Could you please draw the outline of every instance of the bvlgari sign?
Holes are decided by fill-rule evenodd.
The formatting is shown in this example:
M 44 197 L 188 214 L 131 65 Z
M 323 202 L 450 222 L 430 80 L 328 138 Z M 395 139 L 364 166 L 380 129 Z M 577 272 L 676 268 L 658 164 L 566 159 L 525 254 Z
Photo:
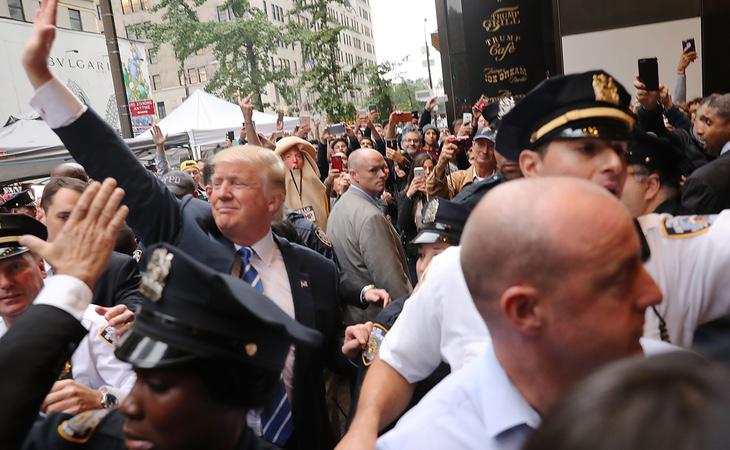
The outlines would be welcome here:
M 494 0 L 490 1 L 478 0 L 462 0 L 464 31 L 469 62 L 469 82 L 471 95 L 475 100 L 484 93 L 492 102 L 506 95 L 521 97 L 545 77 L 545 62 L 543 53 L 540 2 L 536 0 Z

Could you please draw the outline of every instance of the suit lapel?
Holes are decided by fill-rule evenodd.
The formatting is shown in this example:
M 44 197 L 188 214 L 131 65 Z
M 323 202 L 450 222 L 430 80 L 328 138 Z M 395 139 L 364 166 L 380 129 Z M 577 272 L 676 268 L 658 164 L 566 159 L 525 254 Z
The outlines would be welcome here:
M 315 309 L 310 277 L 308 273 L 304 271 L 294 252 L 292 245 L 287 241 L 274 235 L 274 239 L 282 254 L 287 272 L 291 290 L 295 313 L 295 319 L 303 325 L 315 328 Z

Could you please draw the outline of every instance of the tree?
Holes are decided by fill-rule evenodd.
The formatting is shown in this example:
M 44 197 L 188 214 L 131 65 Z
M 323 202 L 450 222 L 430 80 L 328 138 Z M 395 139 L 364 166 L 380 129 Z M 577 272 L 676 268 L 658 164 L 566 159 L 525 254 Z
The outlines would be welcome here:
M 287 83 L 292 77 L 289 67 L 275 64 L 273 57 L 279 45 L 288 45 L 292 42 L 281 29 L 268 20 L 265 12 L 250 6 L 249 0 L 227 0 L 220 8 L 232 17 L 230 21 L 220 22 L 210 22 L 203 24 L 203 41 L 211 47 L 219 66 L 214 76 L 206 87 L 208 91 L 230 99 L 234 98 L 239 99 L 253 92 L 252 101 L 257 110 L 263 110 L 267 105 L 263 103 L 262 94 L 268 84 L 272 83 L 286 103 L 290 102 L 293 96 L 293 89 Z
M 394 93 L 393 100 L 394 102 L 400 110 L 414 110 L 418 109 L 422 106 L 422 102 L 418 102 L 415 97 L 415 91 L 429 89 L 428 80 L 425 79 L 411 80 L 400 78 L 400 82 L 394 85 Z
M 316 92 L 317 97 L 314 103 L 315 110 L 326 112 L 330 122 L 350 120 L 355 116 L 356 110 L 352 102 L 346 101 L 346 94 L 353 95 L 355 90 L 353 79 L 356 69 L 348 70 L 342 68 L 337 61 L 339 35 L 345 27 L 336 23 L 328 6 L 335 4 L 345 5 L 348 0 L 294 0 L 288 27 L 289 33 L 301 46 L 305 66 L 300 78 L 299 85 L 310 92 Z
M 369 87 L 369 94 L 368 103 L 376 106 L 382 117 L 388 117 L 392 111 L 394 92 L 392 82 L 385 77 L 388 73 L 392 71 L 394 67 L 393 63 L 387 62 L 375 65 L 369 65 L 362 67 L 363 72 L 366 76 Z
M 203 4 L 206 0 L 193 0 L 189 2 L 185 0 L 162 0 L 151 8 L 153 12 L 163 11 L 161 23 L 155 24 L 147 22 L 129 26 L 133 32 L 143 35 L 152 42 L 154 51 L 158 51 L 162 44 L 167 44 L 171 46 L 177 62 L 179 71 L 182 75 L 182 79 L 187 83 L 187 78 L 185 72 L 185 60 L 202 47 L 200 37 L 201 25 L 195 9 Z

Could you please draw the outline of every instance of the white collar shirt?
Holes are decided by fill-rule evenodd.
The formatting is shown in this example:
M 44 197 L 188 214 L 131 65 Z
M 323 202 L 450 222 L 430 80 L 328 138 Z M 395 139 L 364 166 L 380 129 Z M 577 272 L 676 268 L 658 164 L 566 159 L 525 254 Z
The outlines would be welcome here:
M 424 397 L 421 402 L 401 419 L 395 428 L 381 437 L 377 442 L 377 450 L 402 449 L 439 449 L 456 448 L 464 450 L 519 450 L 529 435 L 540 423 L 540 417 L 511 382 L 489 345 L 487 351 L 479 358 L 448 377 Z
M 723 147 L 721 150 L 720 155 L 724 155 L 726 153 L 730 151 L 730 141 L 728 141 Z

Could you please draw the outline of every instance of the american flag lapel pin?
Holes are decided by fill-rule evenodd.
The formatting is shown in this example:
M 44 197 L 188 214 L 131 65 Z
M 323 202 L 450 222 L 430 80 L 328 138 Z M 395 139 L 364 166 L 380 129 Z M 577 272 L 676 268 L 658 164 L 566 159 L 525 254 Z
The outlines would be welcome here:
M 300 287 L 303 288 L 308 288 L 309 286 L 309 284 L 307 280 L 300 280 Z

